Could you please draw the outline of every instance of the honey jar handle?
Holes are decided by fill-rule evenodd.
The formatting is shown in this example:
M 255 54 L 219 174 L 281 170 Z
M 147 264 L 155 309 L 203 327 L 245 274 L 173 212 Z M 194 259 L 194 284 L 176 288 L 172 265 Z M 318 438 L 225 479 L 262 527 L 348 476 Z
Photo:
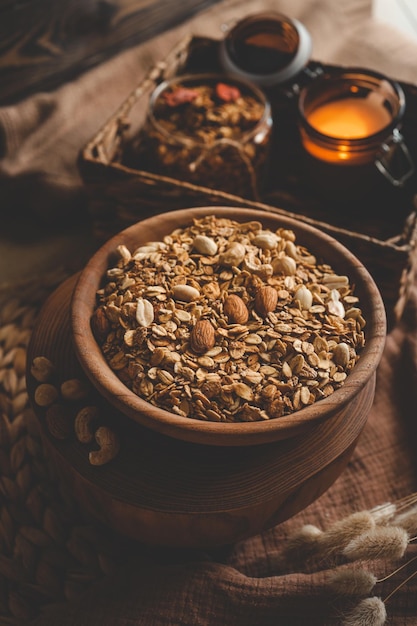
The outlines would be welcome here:
M 404 140 L 403 136 L 398 129 L 394 129 L 391 137 L 382 144 L 378 155 L 375 162 L 377 168 L 388 180 L 391 184 L 397 187 L 402 187 L 405 183 L 414 173 L 415 169 L 413 161 Z M 403 159 L 404 172 L 399 176 L 394 175 L 391 170 L 392 158 L 399 154 Z

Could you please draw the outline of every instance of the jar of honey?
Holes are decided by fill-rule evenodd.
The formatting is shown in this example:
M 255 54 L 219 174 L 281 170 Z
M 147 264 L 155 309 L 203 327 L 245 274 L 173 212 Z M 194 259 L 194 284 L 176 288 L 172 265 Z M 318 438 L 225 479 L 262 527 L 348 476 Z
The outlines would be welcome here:
M 406 105 L 404 92 L 399 83 L 373 71 L 354 68 L 347 68 L 325 73 L 313 80 L 301 90 L 298 102 L 300 132 L 302 144 L 308 154 L 316 160 L 325 164 L 338 167 L 340 171 L 355 170 L 359 174 L 365 174 L 370 181 L 369 167 L 379 172 L 389 184 L 395 187 L 402 187 L 414 172 L 414 165 L 401 132 L 401 127 Z

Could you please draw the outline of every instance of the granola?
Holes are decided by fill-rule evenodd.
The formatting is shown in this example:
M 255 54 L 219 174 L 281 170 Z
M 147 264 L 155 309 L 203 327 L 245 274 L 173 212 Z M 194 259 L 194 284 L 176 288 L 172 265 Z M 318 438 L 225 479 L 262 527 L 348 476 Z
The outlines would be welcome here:
M 269 105 L 257 88 L 221 76 L 214 78 L 208 75 L 179 77 L 157 88 L 150 102 L 148 118 L 133 147 L 135 166 L 163 175 L 240 195 L 257 196 L 266 162 L 272 122 Z
M 93 332 L 109 365 L 126 386 L 148 402 L 182 416 L 220 422 L 267 420 L 290 414 L 331 394 L 342 385 L 358 360 L 365 341 L 364 329 L 365 323 L 357 296 L 347 276 L 337 274 L 328 263 L 318 261 L 308 249 L 297 243 L 294 232 L 282 227 L 273 232 L 257 221 L 240 223 L 230 219 L 207 216 L 184 228 L 178 228 L 161 240 L 150 242 L 131 251 L 120 244 L 116 263 L 106 271 L 104 286 L 98 290 L 96 307 L 91 320 Z

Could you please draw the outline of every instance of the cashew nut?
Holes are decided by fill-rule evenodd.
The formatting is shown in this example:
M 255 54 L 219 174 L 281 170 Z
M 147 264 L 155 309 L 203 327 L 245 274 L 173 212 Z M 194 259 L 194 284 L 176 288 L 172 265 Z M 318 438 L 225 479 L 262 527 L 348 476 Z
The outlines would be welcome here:
M 75 418 L 74 427 L 75 433 L 78 441 L 82 443 L 90 443 L 94 437 L 93 423 L 97 420 L 99 411 L 97 407 L 92 405 L 93 406 L 86 406 L 80 409 Z
M 118 253 L 123 264 L 123 265 L 127 265 L 131 259 L 133 257 L 132 256 L 129 250 L 124 244 L 121 244 L 117 246 L 117 253 Z
M 99 447 L 99 450 L 90 451 L 89 456 L 89 460 L 92 465 L 99 466 L 108 463 L 116 457 L 120 448 L 120 443 L 116 434 L 109 428 L 105 426 L 100 426 L 95 433 L 95 439 Z
M 251 274 L 256 275 L 264 279 L 266 279 L 273 275 L 273 269 L 272 265 L 268 263 L 264 264 L 261 263 L 258 258 L 252 255 L 248 255 L 243 261 L 243 269 L 247 271 Z
M 228 267 L 239 266 L 245 257 L 246 253 L 246 249 L 244 245 L 238 242 L 232 242 L 228 248 L 224 252 L 219 255 L 219 263 Z

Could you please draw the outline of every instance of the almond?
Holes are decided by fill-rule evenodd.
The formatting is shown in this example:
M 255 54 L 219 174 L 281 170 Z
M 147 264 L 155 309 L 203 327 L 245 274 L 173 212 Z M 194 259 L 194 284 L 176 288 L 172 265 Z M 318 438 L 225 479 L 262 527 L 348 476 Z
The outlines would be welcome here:
M 108 334 L 110 330 L 110 325 L 106 315 L 102 307 L 98 307 L 94 312 L 91 318 L 91 328 L 94 336 L 97 341 L 102 342 L 106 339 Z
M 191 332 L 190 337 L 190 342 L 191 348 L 195 353 L 201 354 L 214 347 L 215 343 L 215 332 L 213 327 L 209 320 L 198 320 Z
M 277 290 L 270 286 L 264 286 L 257 290 L 255 297 L 255 309 L 258 314 L 262 317 L 266 317 L 267 313 L 274 311 L 277 304 L 278 296 Z
M 230 323 L 244 324 L 248 321 L 249 313 L 245 303 L 239 296 L 235 294 L 231 294 L 225 299 L 224 303 L 223 310 L 228 319 Z

